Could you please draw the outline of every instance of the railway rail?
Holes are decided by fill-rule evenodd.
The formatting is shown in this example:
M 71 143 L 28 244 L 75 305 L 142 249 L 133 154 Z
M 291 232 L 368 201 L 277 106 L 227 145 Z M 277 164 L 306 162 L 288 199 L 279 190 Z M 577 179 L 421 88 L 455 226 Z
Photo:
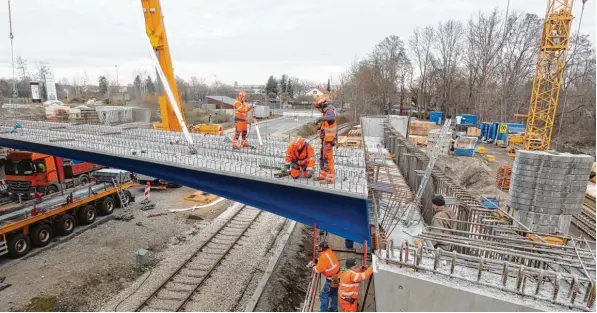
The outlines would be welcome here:
M 143 311 L 184 311 L 185 307 L 192 299 L 214 271 L 244 236 L 261 215 L 263 211 L 244 206 L 225 223 L 197 249 L 195 253 L 189 258 L 134 310 L 138 312 Z

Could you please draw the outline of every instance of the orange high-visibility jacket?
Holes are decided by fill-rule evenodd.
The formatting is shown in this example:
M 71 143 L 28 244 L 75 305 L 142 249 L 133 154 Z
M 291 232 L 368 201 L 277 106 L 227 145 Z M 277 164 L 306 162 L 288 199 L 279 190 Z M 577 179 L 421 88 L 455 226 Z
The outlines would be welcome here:
M 313 147 L 306 142 L 305 147 L 300 153 L 295 147 L 294 143 L 292 143 L 288 146 L 285 159 L 285 163 L 288 165 L 294 163 L 301 167 L 305 167 L 312 170 L 314 169 L 315 161 L 315 155 Z
M 340 274 L 339 297 L 344 298 L 349 298 L 358 299 L 360 288 L 360 282 L 365 280 L 369 278 L 373 273 L 372 267 L 370 267 L 364 272 L 356 272 L 350 269 L 345 271 Z
M 329 277 L 336 275 L 340 271 L 340 266 L 336 256 L 332 249 L 327 249 L 319 253 L 319 257 L 317 263 L 315 267 L 313 267 L 313 271 L 317 273 L 322 273 L 324 276 Z
M 337 137 L 336 128 L 337 124 L 336 123 L 336 112 L 334 107 L 330 105 L 327 109 L 325 113 L 323 113 L 322 121 L 320 126 L 319 133 L 321 138 L 325 142 L 332 142 L 336 141 Z
M 246 103 L 237 97 L 234 105 L 235 115 L 235 119 L 234 117 L 235 122 L 246 122 L 247 120 L 247 113 L 251 111 L 252 107 L 245 104 Z

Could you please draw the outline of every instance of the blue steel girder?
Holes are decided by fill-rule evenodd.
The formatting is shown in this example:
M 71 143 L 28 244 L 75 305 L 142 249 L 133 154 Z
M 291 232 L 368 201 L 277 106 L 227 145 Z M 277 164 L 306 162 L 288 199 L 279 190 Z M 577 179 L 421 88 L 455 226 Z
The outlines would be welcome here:
M 259 178 L 250 178 L 234 176 L 228 173 L 212 171 L 207 169 L 194 168 L 171 164 L 166 162 L 154 163 L 147 159 L 141 159 L 118 155 L 106 154 L 94 151 L 83 150 L 5 138 L 0 137 L 0 146 L 81 160 L 152 176 L 217 195 L 235 201 L 285 217 L 310 226 L 316 224 L 318 228 L 334 234 L 357 242 L 370 241 L 369 224 L 369 213 L 365 195 L 343 193 L 327 189 L 306 188 L 295 185 L 269 181 Z

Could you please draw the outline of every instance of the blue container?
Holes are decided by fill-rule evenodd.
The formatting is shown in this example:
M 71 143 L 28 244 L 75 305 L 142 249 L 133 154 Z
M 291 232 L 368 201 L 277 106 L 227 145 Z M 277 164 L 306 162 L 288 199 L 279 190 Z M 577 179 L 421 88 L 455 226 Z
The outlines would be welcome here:
M 511 134 L 514 133 L 521 133 L 525 131 L 525 125 L 520 123 L 506 123 L 508 124 L 508 128 L 507 132 Z
M 461 124 L 466 125 L 471 125 L 476 126 L 477 124 L 477 117 L 476 115 L 468 114 L 462 114 L 461 117 L 462 117 L 461 122 Z
M 436 125 L 440 125 L 442 122 L 442 112 L 434 111 L 433 111 L 429 113 L 429 121 L 436 123 Z
M 454 151 L 456 156 L 467 156 L 471 157 L 474 155 L 475 149 L 460 149 L 456 148 Z
M 487 137 L 487 142 L 492 142 L 495 140 L 497 131 L 498 129 L 498 124 L 500 123 L 492 123 L 489 128 L 488 134 Z
M 481 199 L 481 203 L 485 208 L 492 209 L 497 209 L 499 206 L 499 200 L 495 197 L 484 197 L 487 199 Z
M 486 139 L 487 139 L 488 135 L 488 131 L 489 131 L 490 124 L 486 122 L 484 122 L 480 123 L 481 138 Z
M 504 142 L 506 142 L 508 138 L 508 124 L 506 123 L 499 123 L 498 128 L 498 130 L 496 140 L 501 140 Z
M 354 249 L 354 242 L 350 240 L 346 239 L 345 240 L 345 248 L 348 249 Z

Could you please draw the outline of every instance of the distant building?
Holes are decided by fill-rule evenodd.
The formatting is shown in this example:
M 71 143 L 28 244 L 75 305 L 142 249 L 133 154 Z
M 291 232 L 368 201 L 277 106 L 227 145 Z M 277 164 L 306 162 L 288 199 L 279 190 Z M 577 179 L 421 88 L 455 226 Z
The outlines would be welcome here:
M 233 109 L 234 107 L 235 99 L 227 96 L 207 96 L 207 103 L 211 104 L 215 104 L 217 109 Z
M 330 98 L 330 92 L 323 88 L 314 88 L 307 92 L 307 95 L 309 95 L 313 97 L 314 98 L 323 97 L 329 100 Z

